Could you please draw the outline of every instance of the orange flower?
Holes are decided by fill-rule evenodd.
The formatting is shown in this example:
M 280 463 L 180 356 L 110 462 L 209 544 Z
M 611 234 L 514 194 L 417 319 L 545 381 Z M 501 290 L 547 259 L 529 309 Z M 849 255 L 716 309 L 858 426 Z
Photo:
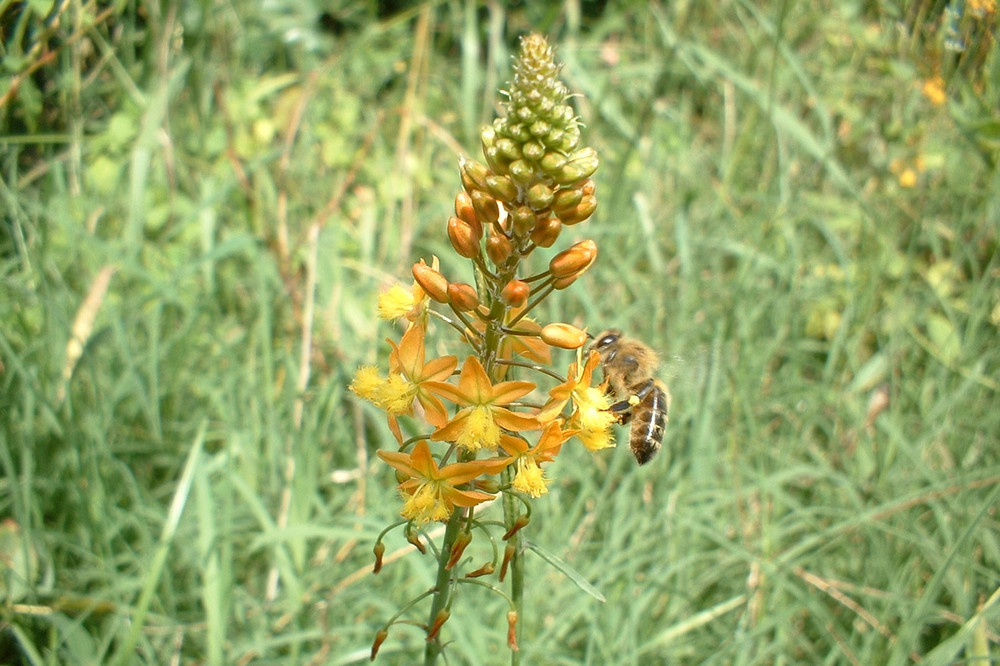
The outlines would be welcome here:
M 558 421 L 553 421 L 545 429 L 535 446 L 529 448 L 528 443 L 521 438 L 509 435 L 503 435 L 500 442 L 501 446 L 511 457 L 506 460 L 515 465 L 516 472 L 512 484 L 514 489 L 534 497 L 538 497 L 547 492 L 548 480 L 540 468 L 540 464 L 551 462 L 559 452 L 563 443 L 577 432 L 576 430 L 562 430 Z
M 457 365 L 457 359 L 454 355 L 437 358 L 425 363 L 425 348 L 424 341 L 426 330 L 423 324 L 414 324 L 408 329 L 398 344 L 388 340 L 393 349 L 390 355 L 390 372 L 388 378 L 382 378 L 375 367 L 367 366 L 359 369 L 349 388 L 358 395 L 370 401 L 387 412 L 390 429 L 398 441 L 403 441 L 397 417 L 403 414 L 413 414 L 413 400 L 417 400 L 423 408 L 426 421 L 437 428 L 448 421 L 447 413 L 440 399 L 426 390 L 424 386 L 427 382 L 443 380 L 450 376 Z
M 597 351 L 591 351 L 584 366 L 581 370 L 578 363 L 569 366 L 567 381 L 551 389 L 549 393 L 550 397 L 537 416 L 544 423 L 553 420 L 561 413 L 567 403 L 572 400 L 574 408 L 568 423 L 577 430 L 576 434 L 588 449 L 592 451 L 613 446 L 612 432 L 611 427 L 616 421 L 614 414 L 609 411 L 610 401 L 605 390 L 591 386 L 592 376 L 601 359 Z M 575 377 L 579 370 L 580 377 Z
M 491 494 L 473 490 L 460 489 L 455 486 L 464 484 L 480 476 L 498 473 L 508 464 L 506 460 L 497 458 L 455 463 L 439 467 L 430 452 L 427 442 L 421 439 L 414 447 L 411 453 L 378 451 L 377 454 L 381 459 L 407 477 L 398 487 L 406 498 L 400 515 L 418 523 L 448 519 L 455 507 L 470 507 L 494 498 Z
M 463 365 L 457 386 L 445 382 L 431 381 L 424 384 L 427 389 L 448 400 L 464 407 L 447 423 L 432 434 L 431 439 L 437 441 L 453 441 L 469 451 L 494 448 L 499 444 L 502 428 L 512 431 L 530 430 L 539 427 L 535 417 L 523 415 L 502 407 L 532 391 L 536 386 L 530 381 L 506 381 L 493 385 L 479 360 L 471 355 Z
M 538 414 L 538 418 L 543 422 L 550 421 L 561 413 L 566 404 L 573 398 L 582 394 L 583 390 L 591 385 L 593 373 L 600 362 L 600 355 L 595 351 L 591 351 L 582 369 L 578 362 L 569 366 L 567 373 L 568 380 L 552 388 L 549 392 L 549 399 Z M 579 371 L 579 378 L 576 377 Z
M 451 355 L 437 358 L 425 363 L 425 340 L 426 330 L 424 326 L 416 325 L 407 330 L 398 344 L 388 340 L 393 349 L 389 356 L 390 372 L 400 374 L 412 385 L 415 397 L 424 409 L 427 422 L 437 427 L 447 422 L 447 413 L 441 401 L 427 389 L 428 383 L 441 381 L 451 376 L 457 365 L 457 356 Z

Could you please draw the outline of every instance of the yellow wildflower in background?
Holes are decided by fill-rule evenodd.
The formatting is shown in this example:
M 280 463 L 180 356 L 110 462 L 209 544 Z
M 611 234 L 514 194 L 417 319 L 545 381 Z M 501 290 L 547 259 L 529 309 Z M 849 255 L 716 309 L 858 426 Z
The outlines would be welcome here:
M 923 95 L 935 106 L 941 106 L 945 104 L 947 100 L 947 95 L 945 89 L 945 82 L 941 76 L 935 76 L 923 82 L 922 89 Z

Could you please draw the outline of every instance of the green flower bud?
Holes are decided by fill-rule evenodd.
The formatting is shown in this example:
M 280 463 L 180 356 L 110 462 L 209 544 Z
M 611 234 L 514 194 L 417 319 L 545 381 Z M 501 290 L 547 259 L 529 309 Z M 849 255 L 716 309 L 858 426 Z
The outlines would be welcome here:
M 554 196 L 553 189 L 544 183 L 537 183 L 528 190 L 527 195 L 527 200 L 530 206 L 535 210 L 541 210 L 547 208 L 552 203 Z

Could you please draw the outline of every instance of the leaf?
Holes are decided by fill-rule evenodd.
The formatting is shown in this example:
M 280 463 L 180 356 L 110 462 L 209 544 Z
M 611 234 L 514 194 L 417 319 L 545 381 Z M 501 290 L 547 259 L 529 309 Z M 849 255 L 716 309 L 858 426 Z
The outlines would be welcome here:
M 543 559 L 565 575 L 584 592 L 601 602 L 606 602 L 605 596 L 579 573 L 567 563 L 554 554 L 535 544 L 526 540 L 526 547 L 537 554 Z

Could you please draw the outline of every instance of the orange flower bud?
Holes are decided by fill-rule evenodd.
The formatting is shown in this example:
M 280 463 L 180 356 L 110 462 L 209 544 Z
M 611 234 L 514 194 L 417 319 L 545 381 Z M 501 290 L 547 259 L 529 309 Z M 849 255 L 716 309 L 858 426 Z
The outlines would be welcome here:
M 549 272 L 557 279 L 579 275 L 588 269 L 596 259 L 598 248 L 595 241 L 588 239 L 577 243 L 553 257 L 549 264 Z
M 450 611 L 446 609 L 442 609 L 437 614 L 431 626 L 428 631 L 426 639 L 429 642 L 436 638 L 442 626 L 450 618 Z
M 586 332 L 572 325 L 563 323 L 552 323 L 543 327 L 540 333 L 541 339 L 548 345 L 565 349 L 577 349 L 583 346 L 587 340 L 587 336 Z
M 588 179 L 578 186 L 582 192 L 584 196 L 594 195 L 596 190 L 594 180 Z
M 373 570 L 373 574 L 378 574 L 382 567 L 383 557 L 385 550 L 385 543 L 379 540 L 375 545 L 373 549 L 375 557 L 375 562 Z
M 521 280 L 513 279 L 504 287 L 501 293 L 501 300 L 510 307 L 519 307 L 526 302 L 531 291 L 530 285 Z
M 371 650 L 371 655 L 370 659 L 374 662 L 381 645 L 386 639 L 388 635 L 388 631 L 384 628 L 377 631 Z
M 448 219 L 447 231 L 449 239 L 453 247 L 460 256 L 467 258 L 473 258 L 479 255 L 480 251 L 481 226 L 479 229 L 479 236 L 476 229 L 458 217 L 453 216 Z
M 561 232 L 562 224 L 558 218 L 550 216 L 541 221 L 536 223 L 531 233 L 530 237 L 536 246 L 546 248 L 554 244 Z
M 471 285 L 464 283 L 453 283 L 448 285 L 447 292 L 450 303 L 458 310 L 464 312 L 470 311 L 476 309 L 480 303 L 476 290 Z
M 514 249 L 512 242 L 501 234 L 493 233 L 488 238 L 486 244 L 486 252 L 492 262 L 498 266 L 504 263 L 512 253 Z
M 477 190 L 473 190 L 470 195 L 477 218 L 483 225 L 490 225 L 498 221 L 499 217 L 499 208 L 496 200 L 490 195 L 483 191 Z
M 471 198 L 467 192 L 463 190 L 456 195 L 455 208 L 455 215 L 474 228 L 478 227 L 480 229 L 479 233 L 481 234 L 481 225 L 476 215 L 473 207 Z
M 597 207 L 597 200 L 595 196 L 591 195 L 584 195 L 580 203 L 574 208 L 562 214 L 557 214 L 564 225 L 572 225 L 586 220 L 593 214 Z
M 448 280 L 438 271 L 428 266 L 422 260 L 418 263 L 413 265 L 412 272 L 414 279 L 427 294 L 432 299 L 440 303 L 448 303 Z

